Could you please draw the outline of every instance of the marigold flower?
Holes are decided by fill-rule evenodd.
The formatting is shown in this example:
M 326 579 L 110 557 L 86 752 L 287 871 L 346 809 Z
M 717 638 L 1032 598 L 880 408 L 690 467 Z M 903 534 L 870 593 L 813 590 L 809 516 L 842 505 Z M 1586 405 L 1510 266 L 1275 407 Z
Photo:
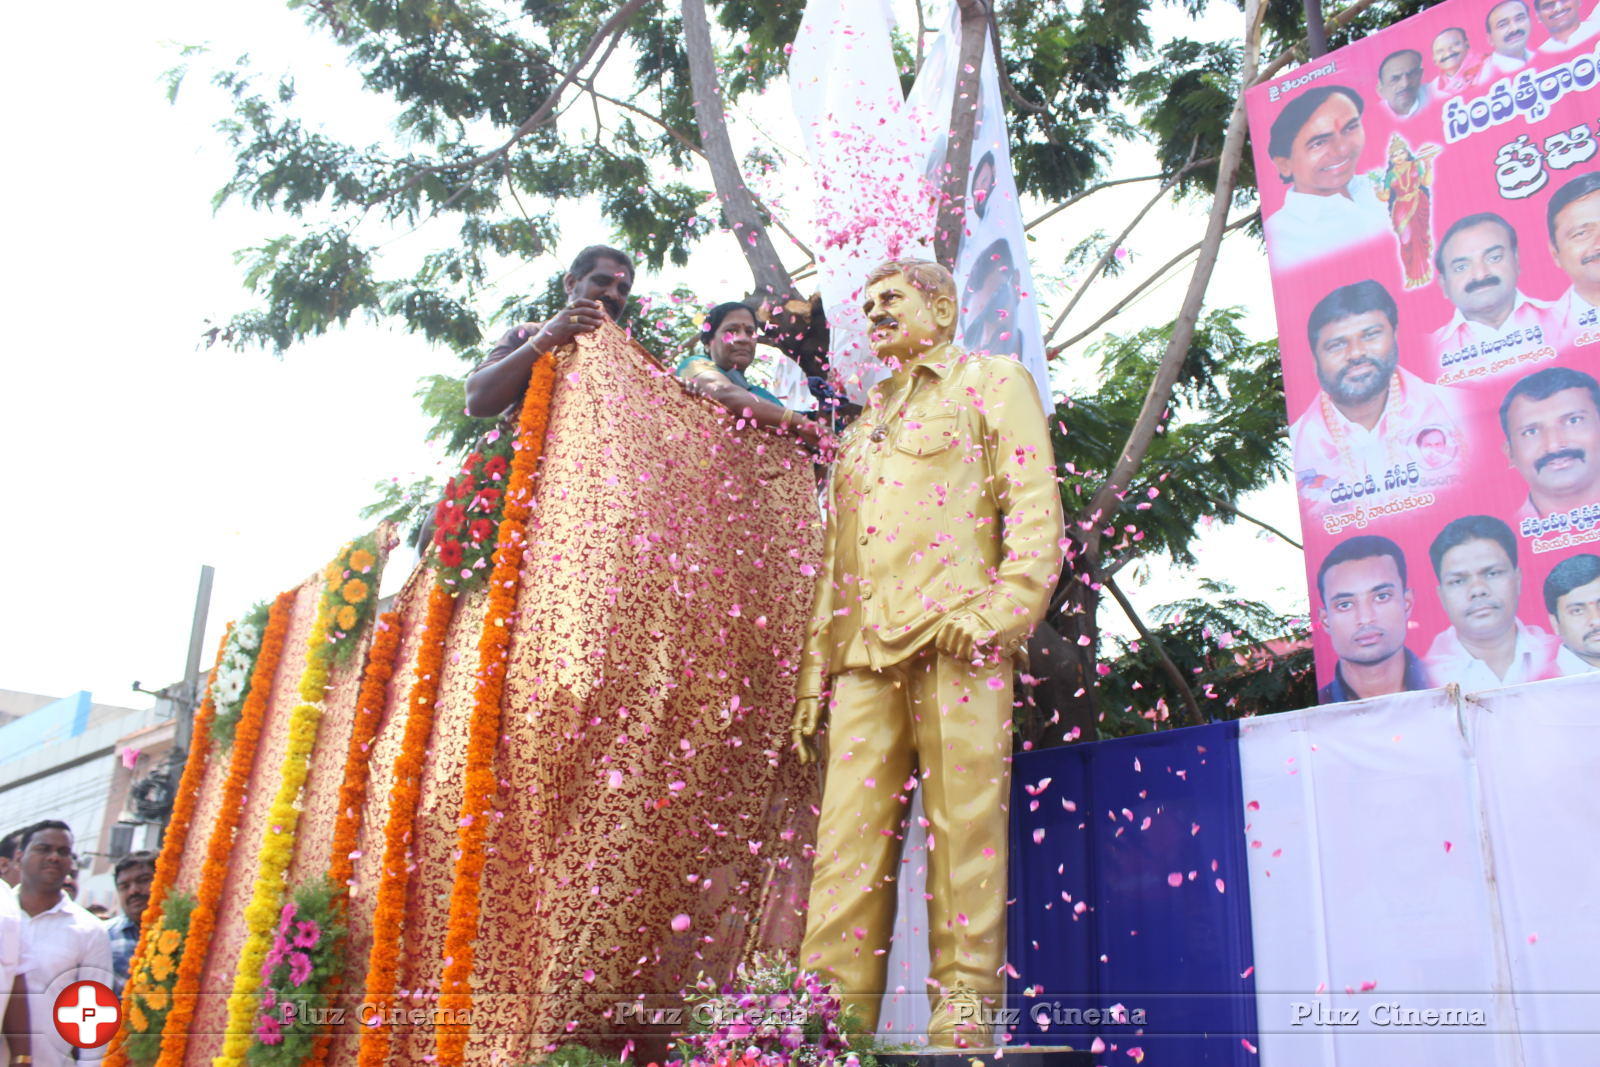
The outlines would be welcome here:
M 129 1011 L 129 1022 L 131 1027 L 138 1032 L 145 1032 L 149 1026 L 149 1021 L 145 1014 L 141 1011 L 137 1004 L 134 1004 Z
M 342 629 L 348 631 L 354 628 L 358 621 L 358 615 L 355 609 L 349 605 L 344 605 L 338 611 L 336 617 L 337 625 Z
M 182 940 L 182 934 L 177 930 L 168 928 L 162 931 L 155 946 L 159 952 L 170 955 L 176 952 Z
M 350 568 L 358 572 L 364 573 L 371 569 L 376 563 L 376 559 L 373 554 L 364 549 L 358 548 L 352 552 L 348 560 Z
M 142 997 L 147 1007 L 153 1011 L 164 1011 L 168 1005 L 169 999 L 167 990 L 162 987 L 155 987 L 143 992 Z
M 157 982 L 164 982 L 172 974 L 174 967 L 172 959 L 169 955 L 158 952 L 151 960 L 150 968 L 152 976 Z
M 353 578 L 344 583 L 341 593 L 345 600 L 351 604 L 358 604 L 364 601 L 368 595 L 369 588 L 366 582 Z

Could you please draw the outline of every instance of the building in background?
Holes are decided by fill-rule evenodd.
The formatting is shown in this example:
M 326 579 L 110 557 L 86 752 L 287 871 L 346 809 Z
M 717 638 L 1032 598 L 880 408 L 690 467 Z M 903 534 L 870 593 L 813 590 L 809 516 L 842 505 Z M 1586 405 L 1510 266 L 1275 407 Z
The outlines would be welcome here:
M 0 834 L 43 818 L 60 818 L 73 827 L 80 859 L 78 903 L 98 903 L 119 910 L 111 870 L 117 858 L 138 848 L 157 849 L 181 767 L 173 766 L 175 727 L 173 702 L 159 696 L 151 707 L 140 709 L 97 703 L 87 690 L 59 698 L 0 689 Z

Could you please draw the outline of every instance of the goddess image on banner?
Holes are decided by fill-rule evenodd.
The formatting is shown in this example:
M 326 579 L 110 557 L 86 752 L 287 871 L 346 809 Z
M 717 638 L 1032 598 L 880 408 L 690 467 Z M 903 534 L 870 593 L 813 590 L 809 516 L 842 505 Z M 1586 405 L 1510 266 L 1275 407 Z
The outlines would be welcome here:
M 1449 0 L 1257 87 L 1247 95 L 1283 361 L 1296 486 L 1301 506 L 1321 701 L 1348 700 L 1456 682 L 1470 691 L 1600 669 L 1600 165 L 1600 18 L 1593 1 L 1526 5 L 1520 0 Z

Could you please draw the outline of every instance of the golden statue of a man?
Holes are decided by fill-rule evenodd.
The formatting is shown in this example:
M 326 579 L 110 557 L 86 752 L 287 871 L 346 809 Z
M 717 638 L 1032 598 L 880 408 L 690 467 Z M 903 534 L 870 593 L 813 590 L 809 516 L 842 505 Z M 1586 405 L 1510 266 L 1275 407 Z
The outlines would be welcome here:
M 983 1006 L 995 1006 L 1004 986 L 1008 800 L 1015 658 L 1046 609 L 1062 563 L 1062 509 L 1047 425 L 1031 374 L 1012 359 L 969 354 L 953 344 L 959 311 L 954 280 L 946 268 L 924 260 L 885 262 L 871 273 L 864 293 L 870 346 L 892 375 L 871 390 L 863 416 L 845 433 L 829 482 L 825 550 L 799 683 L 793 734 L 801 760 L 810 760 L 825 684 L 831 678 L 827 768 L 802 965 L 837 983 L 867 1031 L 876 1029 L 895 908 L 895 884 L 912 789 L 921 787 L 929 837 L 927 871 L 933 1043 L 959 1047 L 984 1041 L 990 1028 Z

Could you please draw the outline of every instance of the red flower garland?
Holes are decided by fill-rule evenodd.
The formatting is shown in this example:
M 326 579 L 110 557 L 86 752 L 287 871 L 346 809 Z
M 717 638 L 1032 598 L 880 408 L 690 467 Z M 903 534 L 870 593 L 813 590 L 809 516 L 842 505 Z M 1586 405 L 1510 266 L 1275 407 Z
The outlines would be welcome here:
M 190 945 L 208 946 L 213 932 L 238 824 L 245 806 L 244 800 L 266 714 L 271 689 L 285 644 L 296 591 L 280 593 L 272 606 L 252 676 L 252 684 L 236 728 L 227 778 L 224 784 L 218 816 L 209 839 L 195 908 L 187 937 Z M 199 997 L 199 980 L 207 955 L 206 951 L 185 951 L 173 986 L 173 1004 L 164 1028 L 161 1054 L 155 1067 L 179 1067 L 183 1064 Z
M 212 691 L 218 669 L 214 666 L 209 677 L 204 697 L 192 727 L 192 745 L 181 776 L 170 819 L 158 854 L 147 906 L 141 918 L 140 938 L 129 965 L 129 975 L 136 974 L 160 925 L 163 904 L 175 880 L 190 829 L 211 741 L 210 728 L 215 709 Z M 127 1031 L 125 1025 L 117 1033 L 103 1061 L 109 1067 L 126 1067 L 127 1059 L 122 1047 Z M 218 649 L 217 662 L 219 666 L 235 625 L 229 622 Z M 124 994 L 123 1019 L 128 1020 L 134 991 L 131 981 Z
M 500 733 L 502 699 L 507 656 L 525 546 L 526 523 L 531 511 L 534 479 L 543 448 L 555 383 L 555 359 L 549 355 L 535 363 L 520 417 L 503 518 L 499 530 L 486 612 L 479 641 L 479 676 L 470 730 L 458 834 L 457 856 L 444 951 L 446 962 L 438 1005 L 443 1019 L 469 1018 L 473 1000 L 470 984 L 479 917 L 483 855 L 492 800 L 498 786 L 493 764 Z M 446 1023 L 439 1027 L 436 1040 L 437 1062 L 445 1067 L 460 1067 L 464 1062 L 468 1027 Z
M 366 993 L 357 1018 L 364 1019 L 387 1016 L 397 984 L 403 936 L 402 926 L 409 875 L 409 852 L 428 745 L 431 738 L 438 690 L 444 666 L 446 639 L 457 601 L 447 587 L 436 581 L 430 591 L 414 682 L 408 700 L 409 712 L 395 769 L 391 803 L 385 833 L 384 853 L 372 923 L 373 938 L 365 984 Z M 388 1026 L 363 1026 L 360 1042 L 359 1063 L 364 1067 L 383 1067 L 391 1050 Z
M 329 876 L 334 888 L 335 914 L 343 917 L 347 907 L 349 887 L 354 875 L 354 860 L 370 776 L 371 760 L 370 749 L 379 727 L 386 702 L 388 684 L 393 675 L 400 646 L 400 618 L 391 612 L 379 616 L 363 674 L 339 797 L 339 805 L 333 832 Z M 326 1062 L 333 1034 L 325 1031 L 319 1038 L 307 1066 L 318 1067 Z M 337 993 L 343 976 L 336 974 L 331 978 L 328 990 L 330 997 Z

